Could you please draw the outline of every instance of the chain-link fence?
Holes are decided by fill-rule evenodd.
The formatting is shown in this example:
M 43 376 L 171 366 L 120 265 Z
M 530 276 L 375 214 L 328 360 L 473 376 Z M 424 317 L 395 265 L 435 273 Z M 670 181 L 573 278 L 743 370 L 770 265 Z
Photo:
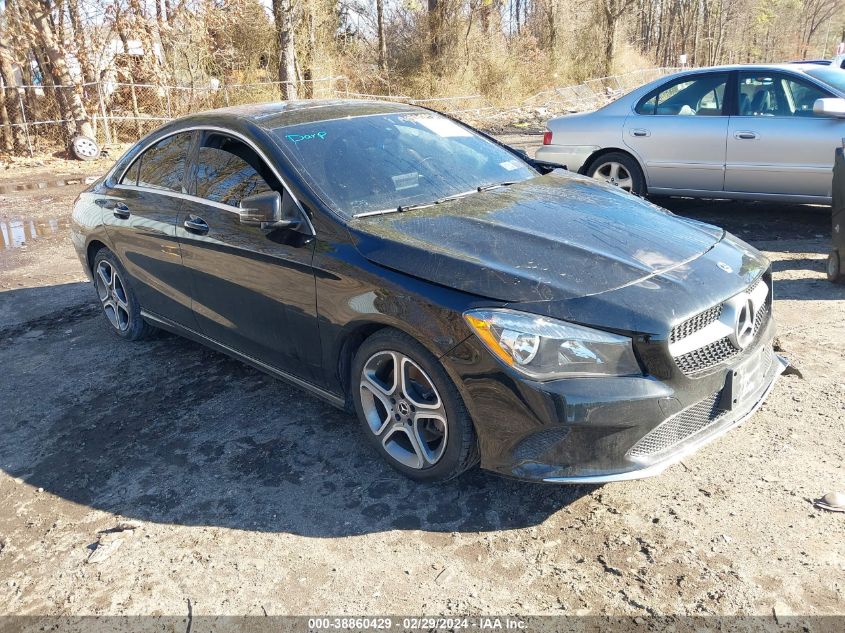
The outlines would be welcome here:
M 246 84 L 226 84 L 214 82 L 201 86 L 166 86 L 151 84 L 102 81 L 98 83 L 73 86 L 20 86 L 2 89 L 2 144 L 9 153 L 34 156 L 66 148 L 76 127 L 75 121 L 61 117 L 70 90 L 80 93 L 91 123 L 95 140 L 102 146 L 133 142 L 165 122 L 187 114 L 227 106 L 276 101 L 282 98 L 283 82 L 266 82 Z M 299 97 L 319 99 L 342 98 L 377 99 L 417 104 L 443 111 L 470 123 L 486 127 L 501 126 L 528 118 L 537 120 L 558 114 L 593 109 L 644 83 L 677 70 L 672 68 L 652 68 L 588 81 L 582 84 L 557 88 L 539 93 L 512 107 L 498 107 L 481 95 L 415 99 L 407 96 L 365 94 L 350 91 L 347 77 L 330 77 L 299 82 Z

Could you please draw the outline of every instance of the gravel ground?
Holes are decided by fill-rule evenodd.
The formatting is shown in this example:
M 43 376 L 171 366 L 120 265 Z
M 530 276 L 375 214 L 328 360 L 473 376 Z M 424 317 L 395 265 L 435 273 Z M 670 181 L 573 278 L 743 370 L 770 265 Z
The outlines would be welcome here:
M 195 614 L 457 614 L 480 613 L 637 615 L 662 614 L 845 614 L 845 515 L 815 510 L 812 500 L 831 490 L 845 489 L 845 289 L 824 280 L 824 260 L 829 244 L 829 211 L 822 208 L 656 199 L 677 213 L 721 224 L 763 250 L 774 262 L 778 345 L 804 375 L 784 375 L 766 404 L 749 422 L 656 478 L 599 487 L 530 485 L 476 471 L 440 487 L 415 484 L 395 473 L 366 447 L 352 418 L 301 392 L 197 344 L 167 334 L 144 343 L 123 343 L 109 333 L 66 235 L 70 206 L 83 185 L 6 193 L 0 197 L 0 220 L 6 228 L 0 258 L 0 402 L 0 613 L 22 615 L 185 614 L 188 599 Z M 0 175 L 0 185 L 21 182 L 12 175 Z M 133 529 L 103 534 L 123 522 Z

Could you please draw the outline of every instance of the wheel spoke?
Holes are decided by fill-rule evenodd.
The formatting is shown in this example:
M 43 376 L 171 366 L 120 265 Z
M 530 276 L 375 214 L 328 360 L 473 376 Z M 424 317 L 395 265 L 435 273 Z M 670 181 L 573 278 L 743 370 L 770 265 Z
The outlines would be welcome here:
M 401 363 L 400 381 L 402 396 L 417 408 L 433 410 L 441 407 L 441 402 L 437 390 L 425 372 L 409 358 L 402 356 Z M 413 379 L 410 372 L 414 374 Z
M 361 391 L 362 401 L 365 405 L 365 412 L 370 428 L 377 436 L 382 434 L 392 421 L 392 404 L 389 399 L 380 388 L 371 381 L 364 379 L 360 385 Z M 379 411 L 378 407 L 375 406 L 375 398 L 382 404 L 383 411 Z M 369 395 L 369 400 L 364 399 Z
M 446 422 L 445 414 L 436 414 L 426 411 L 416 413 L 413 424 L 413 434 L 416 445 L 420 448 L 420 455 L 427 463 L 432 464 L 437 463 L 445 449 L 448 429 Z M 432 438 L 426 435 L 431 435 L 431 431 L 435 431 Z
M 614 162 L 610 163 L 610 167 L 609 174 L 611 180 L 618 180 L 619 175 L 619 171 L 620 165 Z
M 382 438 L 382 444 L 385 450 L 392 458 L 406 466 L 417 469 L 423 468 L 425 462 L 421 450 L 415 437 L 401 424 L 392 424 Z
M 104 287 L 107 291 L 111 287 L 111 283 L 110 274 L 107 274 L 105 262 L 101 262 L 97 268 L 97 272 L 99 279 L 103 282 Z
M 631 191 L 633 184 L 632 179 L 629 177 L 621 179 L 616 183 L 618 187 L 627 191 Z

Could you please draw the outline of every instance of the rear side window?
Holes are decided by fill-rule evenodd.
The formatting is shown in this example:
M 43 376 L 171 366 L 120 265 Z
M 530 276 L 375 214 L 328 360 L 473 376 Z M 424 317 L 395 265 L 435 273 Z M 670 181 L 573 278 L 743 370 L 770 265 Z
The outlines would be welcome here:
M 269 192 L 278 188 L 278 183 L 264 162 L 251 148 L 241 141 L 221 134 L 207 134 L 198 152 L 196 174 L 196 195 L 208 200 L 233 206 L 238 206 L 242 199 L 252 195 Z
M 173 135 L 163 139 L 145 151 L 135 162 L 126 173 L 120 183 L 125 184 L 135 184 L 144 187 L 180 192 L 184 193 L 183 180 L 187 155 L 191 143 L 192 135 L 191 131 Z
M 722 115 L 724 104 L 724 97 L 728 79 L 728 73 L 712 73 L 693 77 L 682 77 L 668 83 L 644 97 L 637 105 L 635 110 L 638 114 L 653 115 L 697 116 L 718 116 Z
M 182 183 L 185 173 L 185 164 L 191 142 L 192 132 L 184 132 L 162 139 L 141 155 L 138 171 L 138 186 L 156 189 L 165 189 L 182 193 L 186 192 Z

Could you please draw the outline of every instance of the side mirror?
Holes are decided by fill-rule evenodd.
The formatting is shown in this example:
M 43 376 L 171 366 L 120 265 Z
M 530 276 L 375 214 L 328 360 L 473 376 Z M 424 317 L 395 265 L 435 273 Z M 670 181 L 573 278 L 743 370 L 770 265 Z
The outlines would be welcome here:
M 845 118 L 845 98 L 821 98 L 814 101 L 813 112 L 817 115 L 841 118 Z
M 293 229 L 298 227 L 301 221 L 297 216 L 283 217 L 282 196 L 277 192 L 269 192 L 246 197 L 240 203 L 240 222 L 247 225 L 258 226 L 264 229 Z

